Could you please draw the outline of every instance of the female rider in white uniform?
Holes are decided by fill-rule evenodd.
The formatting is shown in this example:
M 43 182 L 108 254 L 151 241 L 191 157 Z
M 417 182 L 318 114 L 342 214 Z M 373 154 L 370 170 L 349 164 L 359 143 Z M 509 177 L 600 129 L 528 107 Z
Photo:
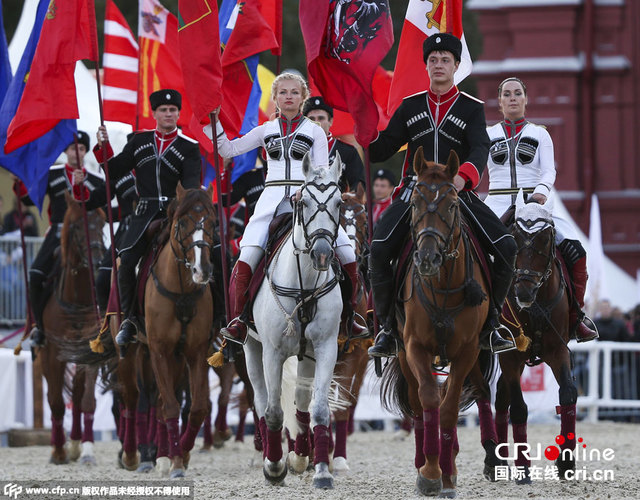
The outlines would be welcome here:
M 302 106 L 309 93 L 306 83 L 299 75 L 284 72 L 275 79 L 272 86 L 272 98 L 276 104 L 280 117 L 256 127 L 242 137 L 229 141 L 220 123 L 215 124 L 219 154 L 225 158 L 237 156 L 258 147 L 264 147 L 268 162 L 265 188 L 245 229 L 243 238 L 240 244 L 240 255 L 231 276 L 230 293 L 233 321 L 220 332 L 230 340 L 243 344 L 246 340 L 247 327 L 239 317 L 243 311 L 247 298 L 245 294 L 253 273 L 263 256 L 268 236 L 268 227 L 280 202 L 289 197 L 303 184 L 302 159 L 309 150 L 316 166 L 328 166 L 328 153 L 327 138 L 324 130 L 301 114 Z M 353 289 L 357 291 L 358 275 L 355 253 L 343 228 L 339 227 L 336 243 L 336 254 L 351 280 Z M 354 334 L 361 334 L 365 329 L 353 322 Z M 210 127 L 206 127 L 204 131 L 210 134 Z M 352 307 L 356 295 L 352 295 Z
M 556 176 L 553 141 L 545 128 L 527 121 L 524 117 L 527 100 L 526 87 L 522 81 L 514 76 L 503 81 L 498 88 L 498 101 L 505 120 L 486 129 L 491 142 L 487 166 L 489 174 L 489 194 L 484 201 L 500 218 L 514 203 L 518 191 L 522 189 L 530 202 L 544 204 L 552 194 L 551 189 L 554 184 Z M 588 277 L 586 269 L 586 252 L 577 238 L 575 229 L 566 220 L 553 215 L 556 232 L 556 243 L 561 251 L 573 280 L 579 309 L 572 306 L 570 322 L 572 327 L 576 326 L 576 338 L 580 342 L 596 339 L 598 334 L 580 321 L 584 316 L 581 310 L 584 306 L 584 294 Z

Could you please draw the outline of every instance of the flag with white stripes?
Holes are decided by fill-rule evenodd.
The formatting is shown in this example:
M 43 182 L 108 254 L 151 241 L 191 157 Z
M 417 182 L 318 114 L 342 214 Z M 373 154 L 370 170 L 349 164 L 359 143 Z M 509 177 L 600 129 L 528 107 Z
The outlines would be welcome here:
M 107 0 L 104 30 L 104 51 L 103 60 L 104 76 L 103 95 L 105 120 L 127 123 L 136 128 L 137 104 L 139 47 L 134 35 L 121 12 L 112 0 Z

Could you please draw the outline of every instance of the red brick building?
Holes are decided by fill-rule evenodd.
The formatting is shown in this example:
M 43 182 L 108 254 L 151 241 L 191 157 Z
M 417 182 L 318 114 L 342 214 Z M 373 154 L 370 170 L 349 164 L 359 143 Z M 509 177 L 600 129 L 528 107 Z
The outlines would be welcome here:
M 478 83 L 478 97 L 486 102 L 487 123 L 492 124 L 502 119 L 497 104 L 497 85 L 508 76 L 518 76 L 526 82 L 528 94 L 527 118 L 533 122 L 546 125 L 554 141 L 557 170 L 556 186 L 564 203 L 584 232 L 588 233 L 589 204 L 592 192 L 598 194 L 601 211 L 604 250 L 609 257 L 634 277 L 640 263 L 640 0 L 468 0 L 465 5 L 477 13 L 479 29 L 483 37 L 483 51 L 474 63 L 473 75 Z

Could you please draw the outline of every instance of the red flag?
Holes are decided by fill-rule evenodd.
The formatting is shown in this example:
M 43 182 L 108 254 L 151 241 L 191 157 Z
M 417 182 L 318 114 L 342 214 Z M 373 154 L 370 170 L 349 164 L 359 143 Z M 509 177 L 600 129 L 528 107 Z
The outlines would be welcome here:
M 136 128 L 138 81 L 139 48 L 134 35 L 124 17 L 112 0 L 107 0 L 104 28 L 103 84 L 104 120 L 117 121 L 130 124 Z
M 208 114 L 216 109 L 222 103 L 222 68 L 221 64 L 217 4 L 215 0 L 179 0 L 179 13 L 180 19 L 179 38 L 182 68 L 185 83 L 186 95 L 192 106 L 197 120 L 202 123 L 208 122 Z
M 281 55 L 282 51 L 282 14 L 283 16 L 282 8 L 283 0 L 262 0 L 261 5 L 261 11 L 264 18 L 270 27 L 274 34 L 278 45 L 271 50 L 272 54 L 277 55 Z
M 376 0 L 372 2 L 356 2 L 344 3 L 338 0 L 300 0 L 300 21 L 306 48 L 308 70 L 326 101 L 336 109 L 349 112 L 355 121 L 355 136 L 360 145 L 367 147 L 377 134 L 378 114 L 372 93 L 372 80 L 377 67 L 393 43 L 393 33 L 389 9 L 388 0 Z
M 95 33 L 91 30 L 89 9 L 87 0 L 51 0 L 42 28 L 41 33 L 23 94 L 15 116 L 9 126 L 4 152 L 8 153 L 37 139 L 52 129 L 63 119 L 79 118 L 74 75 L 76 61 L 83 59 L 97 60 Z
M 233 64 L 260 52 L 279 47 L 273 29 L 263 17 L 259 0 L 245 0 L 237 3 L 232 17 L 229 22 L 233 24 L 231 34 L 225 46 L 222 56 L 222 65 L 225 66 Z
M 423 59 L 423 41 L 433 33 L 442 32 L 451 33 L 462 40 L 462 53 L 460 65 L 454 77 L 456 85 L 470 74 L 472 65 L 471 59 L 463 33 L 462 22 L 462 0 L 435 0 L 431 1 L 417 0 L 410 0 L 400 40 L 387 109 L 391 116 L 405 97 L 427 90 L 429 86 L 429 80 Z

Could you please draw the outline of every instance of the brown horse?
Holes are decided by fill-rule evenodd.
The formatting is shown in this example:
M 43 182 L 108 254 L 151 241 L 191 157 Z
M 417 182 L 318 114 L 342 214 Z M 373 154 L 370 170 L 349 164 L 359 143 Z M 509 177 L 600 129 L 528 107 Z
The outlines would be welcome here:
M 209 285 L 213 270 L 210 256 L 214 243 L 216 215 L 211 199 L 211 189 L 207 192 L 195 189 L 184 190 L 178 185 L 175 209 L 170 216 L 170 239 L 160 251 L 145 289 L 145 319 L 146 333 L 152 366 L 161 399 L 158 410 L 165 422 L 169 445 L 166 450 L 160 434 L 157 461 L 160 468 L 161 459 L 166 464 L 171 459 L 171 477 L 183 477 L 196 436 L 207 413 L 209 396 L 206 358 L 213 321 L 213 303 Z M 176 387 L 184 372 L 185 361 L 189 371 L 189 381 L 192 404 L 186 431 L 180 436 L 179 426 L 180 404 L 176 398 Z
M 46 343 L 37 353 L 41 358 L 43 372 L 48 384 L 47 396 L 51 411 L 52 427 L 51 441 L 53 448 L 51 462 L 57 464 L 67 463 L 68 458 L 77 459 L 80 454 L 79 444 L 82 440 L 82 462 L 89 464 L 96 463 L 93 454 L 93 414 L 95 410 L 95 383 L 97 371 L 94 367 L 77 366 L 72 386 L 73 422 L 71 433 L 72 447 L 69 458 L 64 446 L 65 440 L 63 421 L 65 409 L 63 394 L 67 361 L 61 355 L 61 350 L 66 343 L 87 342 L 98 328 L 95 305 L 92 300 L 89 275 L 95 271 L 89 267 L 89 252 L 87 248 L 84 217 L 81 205 L 66 192 L 67 206 L 61 233 L 60 271 L 55 287 L 55 291 L 47 301 L 43 314 L 43 321 Z M 104 252 L 102 230 L 106 218 L 101 209 L 87 213 L 92 262 L 97 265 Z M 84 432 L 79 420 L 84 412 Z
M 458 406 L 464 381 L 476 363 L 479 353 L 478 338 L 488 312 L 487 285 L 462 223 L 458 196 L 453 180 L 459 169 L 459 160 L 455 152 L 451 153 L 445 166 L 424 160 L 423 150 L 419 148 L 414 157 L 414 169 L 418 177 L 411 199 L 411 233 L 415 249 L 403 287 L 405 321 L 403 330 L 399 321 L 406 352 L 394 359 L 384 375 L 384 395 L 388 405 L 391 399 L 405 413 L 414 417 L 416 444 L 415 465 L 418 470 L 417 490 L 424 495 L 454 497 L 457 473 L 455 462 L 458 448 L 456 428 L 459 410 Z M 432 367 L 437 356 L 441 365 L 451 363 L 446 393 L 441 403 L 441 393 Z
M 349 422 L 358 401 L 358 397 L 364 378 L 369 357 L 367 351 L 368 347 L 372 345 L 373 341 L 371 337 L 356 339 L 350 339 L 348 335 L 349 329 L 343 321 L 339 338 L 339 356 L 334 371 L 334 378 L 345 391 L 344 398 L 348 406 L 334 410 L 334 416 L 336 428 L 335 445 L 333 459 L 334 472 L 339 473 L 349 472 L 349 467 L 347 463 L 347 439 L 349 427 Z M 347 192 L 342 195 L 343 203 L 341 209 L 340 222 L 353 244 L 360 268 L 364 268 L 366 273 L 366 264 L 368 241 L 367 214 L 366 210 L 364 189 L 360 183 L 356 193 Z M 361 290 L 356 312 L 365 319 L 367 310 L 367 290 L 361 282 Z
M 550 366 L 559 385 L 559 395 L 561 422 L 561 435 L 565 438 L 559 448 L 563 451 L 556 462 L 560 477 L 564 479 L 566 470 L 576 470 L 574 457 L 577 390 L 572 380 L 570 352 L 567 346 L 569 338 L 569 303 L 568 289 L 561 270 L 561 265 L 556 255 L 554 224 L 549 207 L 533 203 L 525 204 L 520 193 L 516 204 L 515 221 L 510 229 L 518 245 L 515 277 L 509 299 L 512 314 L 516 317 L 506 321 L 516 336 L 521 329 L 532 341 L 526 352 L 512 351 L 500 355 L 501 376 L 498 382 L 496 400 L 496 426 L 500 443 L 508 443 L 508 423 L 510 414 L 514 443 L 527 443 L 527 424 L 528 410 L 522 394 L 520 379 L 526 362 L 533 365 L 545 362 Z M 529 473 L 530 462 L 519 447 L 515 463 L 522 471 L 515 479 L 520 484 L 531 484 Z M 505 448 L 501 456 L 510 455 Z

